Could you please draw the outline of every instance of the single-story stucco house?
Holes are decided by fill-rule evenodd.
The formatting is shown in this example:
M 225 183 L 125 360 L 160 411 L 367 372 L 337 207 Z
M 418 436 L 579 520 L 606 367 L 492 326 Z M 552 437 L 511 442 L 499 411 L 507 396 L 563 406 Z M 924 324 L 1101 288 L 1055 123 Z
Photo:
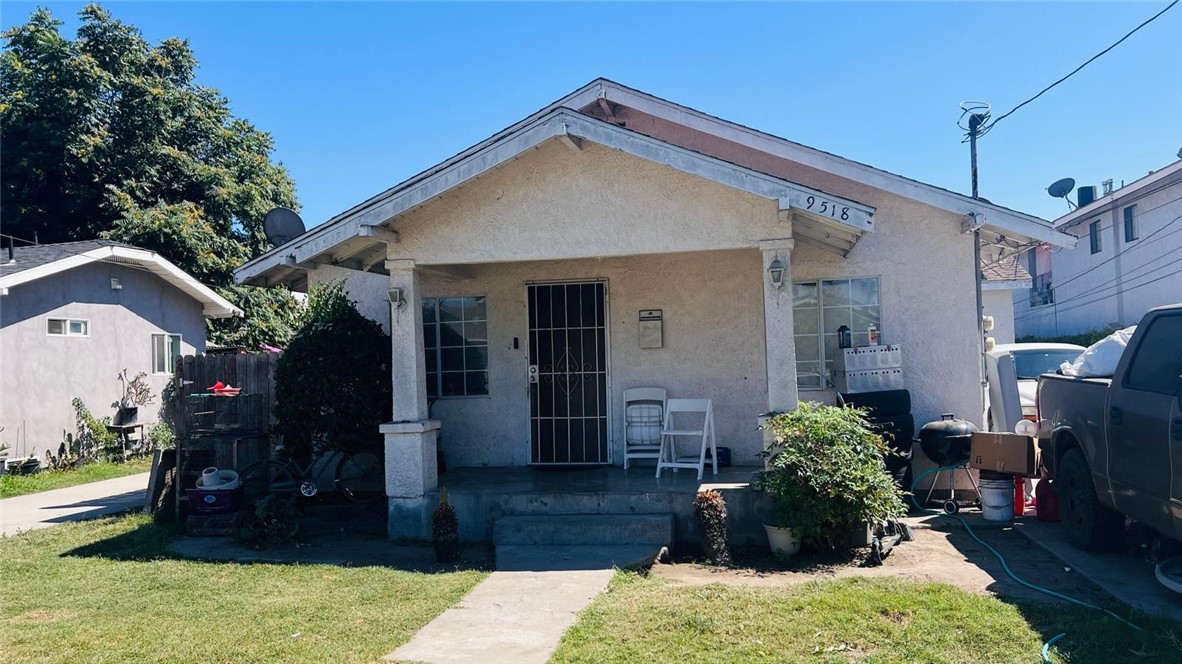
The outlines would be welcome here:
M 75 433 L 74 397 L 80 398 L 96 417 L 115 414 L 112 405 L 124 394 L 119 375 L 125 368 L 129 379 L 144 371 L 155 400 L 152 406 L 140 409 L 139 422 L 153 423 L 176 357 L 205 351 L 205 319 L 241 315 L 241 311 L 203 284 L 154 252 L 105 240 L 19 246 L 5 250 L 0 259 L 0 412 L 1 440 L 11 446 L 11 457 L 56 450 L 66 432 Z
M 851 327 L 855 346 L 868 344 L 868 326 L 877 326 L 883 343 L 899 344 L 917 423 L 951 412 L 975 421 L 982 411 L 979 267 L 1015 242 L 1073 243 L 1041 219 L 823 152 L 712 116 L 600 78 L 453 157 L 327 221 L 238 269 L 240 282 L 304 290 L 311 284 L 342 279 L 362 310 L 393 333 L 393 420 L 384 426 L 391 536 L 425 537 L 437 482 L 436 447 L 441 445 L 449 469 L 480 467 L 521 478 L 519 466 L 622 465 L 624 444 L 623 390 L 644 385 L 665 388 L 669 397 L 711 398 L 719 446 L 729 447 L 734 465 L 757 466 L 764 441 L 756 416 L 793 407 L 800 400 L 835 401 L 831 372 L 839 325 Z M 634 466 L 629 474 L 652 478 L 652 466 Z

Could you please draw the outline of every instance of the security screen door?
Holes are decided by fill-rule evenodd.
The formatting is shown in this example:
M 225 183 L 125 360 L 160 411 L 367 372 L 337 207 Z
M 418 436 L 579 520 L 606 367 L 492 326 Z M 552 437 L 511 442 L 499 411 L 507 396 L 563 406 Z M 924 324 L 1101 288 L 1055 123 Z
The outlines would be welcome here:
M 605 464 L 610 462 L 608 438 L 608 374 L 606 282 L 527 284 L 529 381 L 531 442 L 531 465 Z

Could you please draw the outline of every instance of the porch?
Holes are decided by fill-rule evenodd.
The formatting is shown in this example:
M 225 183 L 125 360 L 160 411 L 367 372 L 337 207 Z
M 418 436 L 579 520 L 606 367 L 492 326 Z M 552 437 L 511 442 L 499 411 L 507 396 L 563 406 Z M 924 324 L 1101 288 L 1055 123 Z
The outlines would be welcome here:
M 716 476 L 707 469 L 701 482 L 693 470 L 665 471 L 658 480 L 650 463 L 626 470 L 615 465 L 587 468 L 473 467 L 451 469 L 439 477 L 439 485 L 447 489 L 449 501 L 457 511 L 461 540 L 465 542 L 492 541 L 493 526 L 497 519 L 511 515 L 619 515 L 668 514 L 674 516 L 674 541 L 682 543 L 699 541 L 693 513 L 693 500 L 699 490 L 714 489 L 723 494 L 727 502 L 730 538 L 737 543 L 752 537 L 763 537 L 758 505 L 759 494 L 751 489 L 751 480 L 758 467 L 740 466 L 720 468 Z M 408 525 L 430 524 L 429 512 L 439 501 L 439 488 L 428 492 L 423 514 L 390 514 L 391 530 L 401 529 L 394 519 L 408 519 Z

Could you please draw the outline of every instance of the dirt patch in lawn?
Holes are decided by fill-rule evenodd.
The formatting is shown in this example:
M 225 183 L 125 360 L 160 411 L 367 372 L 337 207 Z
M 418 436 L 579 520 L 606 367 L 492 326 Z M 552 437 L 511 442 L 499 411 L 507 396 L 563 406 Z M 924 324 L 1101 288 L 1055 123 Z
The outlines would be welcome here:
M 15 624 L 43 624 L 56 622 L 73 618 L 77 616 L 79 612 L 63 609 L 36 609 L 13 616 L 8 621 Z
M 973 593 L 987 593 L 1009 598 L 1051 600 L 1049 596 L 1022 586 L 1007 575 L 996 557 L 956 525 L 938 524 L 931 529 L 914 530 L 915 540 L 897 546 L 879 567 L 865 566 L 866 550 L 858 550 L 843 558 L 825 557 L 805 552 L 783 563 L 774 559 L 766 549 L 737 552 L 735 568 L 723 569 L 702 564 L 690 558 L 675 559 L 673 564 L 657 564 L 650 571 L 651 576 L 684 585 L 718 584 L 760 587 L 784 587 L 818 580 L 851 577 L 891 577 L 920 582 L 948 584 Z M 1012 570 L 1022 578 L 1043 587 L 1086 601 L 1114 605 L 1116 600 L 1084 577 L 1066 568 L 1053 556 L 1011 528 L 978 528 L 978 535 L 1001 553 Z

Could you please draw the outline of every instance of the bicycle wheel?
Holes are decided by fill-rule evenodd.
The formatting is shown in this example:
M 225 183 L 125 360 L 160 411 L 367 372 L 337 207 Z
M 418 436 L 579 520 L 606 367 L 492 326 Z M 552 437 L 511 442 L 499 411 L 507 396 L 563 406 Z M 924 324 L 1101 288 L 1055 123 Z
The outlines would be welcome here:
M 260 461 L 247 467 L 239 476 L 246 498 L 250 500 L 257 500 L 269 494 L 290 494 L 295 492 L 299 485 L 287 464 L 275 461 L 264 462 Z
M 360 452 L 344 456 L 336 469 L 336 485 L 338 490 L 347 500 L 358 503 L 370 502 L 385 495 L 385 477 L 382 459 L 379 455 L 369 452 Z

